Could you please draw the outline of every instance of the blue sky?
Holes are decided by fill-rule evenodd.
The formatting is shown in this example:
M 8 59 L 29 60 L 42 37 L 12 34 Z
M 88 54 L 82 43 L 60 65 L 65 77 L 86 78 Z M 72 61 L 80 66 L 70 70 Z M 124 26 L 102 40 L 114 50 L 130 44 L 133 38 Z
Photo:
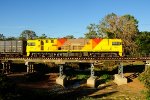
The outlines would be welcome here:
M 97 24 L 108 14 L 112 13 L 112 12 L 120 16 L 122 15 L 129 14 L 134 16 L 139 22 L 139 30 L 142 31 L 150 31 L 150 12 L 149 14 L 150 6 L 150 1 L 148 0 L 0 0 L 0 33 L 1 33 L 8 37 L 9 36 L 15 36 L 15 37 L 19 36 L 22 31 L 27 29 L 35 31 L 37 35 L 45 34 L 49 37 L 63 37 L 67 35 L 73 35 L 76 37 L 83 37 L 84 35 L 87 31 L 86 27 L 91 23 L 95 23 Z

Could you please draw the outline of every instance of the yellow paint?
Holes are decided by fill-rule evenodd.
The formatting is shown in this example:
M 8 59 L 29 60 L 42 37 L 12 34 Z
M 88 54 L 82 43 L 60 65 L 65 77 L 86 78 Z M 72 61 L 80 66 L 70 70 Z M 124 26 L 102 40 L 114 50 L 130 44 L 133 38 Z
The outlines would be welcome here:
M 90 39 L 90 41 L 81 49 L 84 51 L 92 50 L 92 39 Z
M 47 52 L 57 50 L 57 39 L 37 39 L 35 40 L 29 40 L 28 39 L 26 48 L 27 56 L 29 56 L 30 52 Z M 27 45 L 31 43 L 32 43 L 36 44 L 34 45 L 35 46 Z
M 69 52 L 67 51 L 74 52 L 118 52 L 121 57 L 122 55 L 122 40 L 120 39 L 102 39 L 99 44 L 94 43 L 94 42 L 91 38 L 87 44 L 85 44 L 81 50 L 58 50 L 59 47 L 63 46 L 63 44 L 59 43 L 60 42 L 56 39 L 37 39 L 35 40 L 29 40 L 28 39 L 27 44 L 32 44 L 32 43 L 35 45 L 27 45 L 26 48 L 27 56 L 29 56 L 31 52 Z M 111 45 L 114 43 L 120 43 L 120 45 Z

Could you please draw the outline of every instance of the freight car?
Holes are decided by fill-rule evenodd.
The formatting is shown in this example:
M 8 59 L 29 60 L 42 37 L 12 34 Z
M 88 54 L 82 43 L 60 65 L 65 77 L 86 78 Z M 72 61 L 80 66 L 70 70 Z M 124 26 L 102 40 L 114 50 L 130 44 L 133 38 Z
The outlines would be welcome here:
M 21 56 L 26 55 L 26 47 L 27 41 L 19 40 L 10 40 L 8 41 L 0 41 L 0 57 L 23 57 Z
M 122 40 L 120 39 L 102 39 L 98 38 L 94 39 L 67 39 L 61 38 L 63 39 L 41 39 L 31 40 L 27 40 L 27 44 L 26 49 L 27 56 L 34 57 L 115 57 L 122 56 Z

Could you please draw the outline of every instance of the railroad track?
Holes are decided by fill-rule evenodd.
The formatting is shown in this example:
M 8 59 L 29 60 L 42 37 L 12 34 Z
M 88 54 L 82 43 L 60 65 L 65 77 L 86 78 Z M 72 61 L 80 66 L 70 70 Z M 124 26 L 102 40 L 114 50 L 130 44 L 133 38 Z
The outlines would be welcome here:
M 36 57 L 37 58 L 29 57 L 0 57 L 0 60 L 150 60 L 150 57 L 42 57 L 44 58 L 38 57 L 40 58 Z

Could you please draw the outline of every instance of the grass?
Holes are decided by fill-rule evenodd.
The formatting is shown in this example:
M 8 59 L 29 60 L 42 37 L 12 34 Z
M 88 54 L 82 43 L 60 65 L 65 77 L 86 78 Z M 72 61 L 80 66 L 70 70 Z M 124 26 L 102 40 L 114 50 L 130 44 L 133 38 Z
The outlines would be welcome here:
M 88 97 L 84 96 L 83 98 L 77 100 L 99 100 L 91 97 Z
M 90 75 L 86 75 L 80 74 L 78 75 L 76 75 L 76 79 L 86 79 L 90 77 Z

